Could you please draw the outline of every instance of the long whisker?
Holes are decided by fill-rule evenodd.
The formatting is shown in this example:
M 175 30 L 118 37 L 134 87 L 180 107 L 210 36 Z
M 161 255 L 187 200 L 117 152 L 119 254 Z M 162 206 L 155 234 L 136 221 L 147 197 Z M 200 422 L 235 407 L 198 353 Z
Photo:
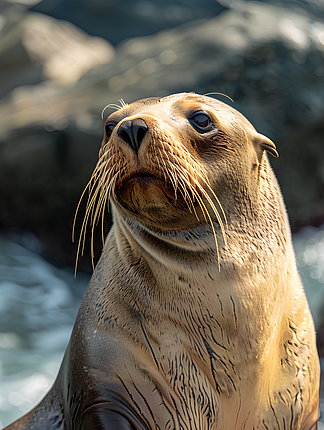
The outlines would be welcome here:
M 111 190 L 116 180 L 117 172 L 115 175 L 110 181 L 107 187 L 106 186 L 105 197 L 102 207 L 101 218 L 101 233 L 103 250 L 104 254 L 104 259 L 105 257 L 105 249 L 104 245 L 105 241 L 104 230 L 104 216 L 105 208 L 107 207 L 109 211 L 109 201 Z
M 99 180 L 102 174 L 102 170 L 106 169 L 107 165 L 109 162 L 114 156 L 112 156 L 107 160 L 99 160 L 90 179 L 89 183 L 90 185 L 93 180 L 93 184 L 91 187 L 89 191 L 89 196 L 88 201 L 98 180 Z M 110 167 L 109 171 L 111 169 Z
M 211 92 L 204 94 L 204 96 L 213 95 L 219 95 L 223 96 L 227 98 L 234 103 L 234 100 L 229 96 L 223 93 L 217 92 Z
M 89 199 L 86 209 L 86 212 L 84 221 L 82 225 L 81 232 L 81 236 L 83 233 L 83 242 L 82 251 L 81 255 L 83 255 L 85 243 L 85 235 L 89 217 L 93 212 L 95 204 L 97 200 L 98 193 L 100 192 L 100 186 L 98 185 L 96 189 L 93 193 Z M 93 222 L 93 215 L 91 218 L 91 225 Z
M 75 232 L 76 220 L 80 205 L 87 190 L 89 190 L 89 195 L 91 195 L 95 182 L 99 179 L 95 179 L 95 181 L 93 185 L 92 184 L 94 178 L 94 174 L 93 174 L 88 182 L 88 183 L 84 189 L 78 203 L 75 214 L 73 223 L 72 234 L 72 240 L 74 243 L 75 236 L 74 238 Z
M 105 193 L 105 197 L 102 205 L 101 216 L 101 230 L 102 244 L 104 249 L 105 238 L 104 233 L 104 224 L 105 212 L 105 208 L 108 207 L 107 202 L 108 197 L 109 193 L 109 184 Z M 110 183 L 111 185 L 111 182 Z
M 122 109 L 128 106 L 128 104 L 124 102 L 124 100 L 122 99 L 117 100 L 120 102 L 121 106 L 118 105 L 113 103 L 106 105 L 103 109 L 101 113 L 101 119 L 103 119 L 103 115 L 106 109 L 109 108 L 116 108 L 114 109 L 118 110 Z
M 93 212 L 96 200 L 99 192 L 102 187 L 102 185 L 109 175 L 111 176 L 113 170 L 116 164 L 112 166 L 105 172 L 103 176 L 99 174 L 103 167 L 98 168 L 99 161 L 89 181 L 82 194 L 78 204 L 73 223 L 72 238 L 74 242 L 75 227 L 77 214 L 82 200 L 87 190 L 89 190 L 89 195 L 86 207 L 86 211 L 81 228 L 78 244 L 77 251 L 75 266 L 75 274 L 76 276 L 77 264 L 78 266 L 79 255 L 83 255 L 85 245 L 86 231 L 90 214 L 91 214 L 91 223 L 93 224 L 96 218 L 96 211 L 93 219 Z
M 168 168 L 162 155 L 162 153 L 159 147 L 157 147 L 158 152 L 159 151 L 161 158 L 161 159 L 164 165 L 165 169 L 162 169 L 165 179 L 165 181 L 167 180 L 168 172 Z M 159 164 L 160 166 L 160 161 Z
M 226 242 L 225 231 L 223 222 L 220 216 L 218 211 L 213 202 L 206 191 L 195 177 L 188 172 L 187 173 L 191 178 L 207 200 L 211 207 L 214 213 L 221 228 L 225 244 L 226 244 Z
M 220 226 L 225 244 L 226 247 L 227 245 L 225 231 L 224 225 L 222 220 L 213 202 L 206 191 L 196 179 L 195 182 L 195 183 L 197 186 L 201 191 L 205 197 L 212 208 L 215 215 Z
M 159 146 L 155 145 L 155 147 L 158 151 L 160 155 L 165 168 L 163 169 L 157 156 L 157 162 L 160 167 L 160 169 L 163 173 L 166 181 L 166 173 L 169 178 L 175 190 L 175 200 L 177 197 L 176 193 L 178 189 L 183 198 L 187 203 L 188 208 L 191 213 L 193 211 L 197 219 L 200 220 L 197 214 L 192 200 L 185 184 L 178 180 L 173 163 L 171 162 L 167 152 L 164 149 L 163 151 L 168 161 L 169 166 L 166 165 L 165 161 Z M 171 173 L 170 168 L 173 172 Z M 186 201 L 189 200 L 189 204 L 188 201 Z
M 221 204 L 219 200 L 216 195 L 212 189 L 208 180 L 208 179 L 203 176 L 193 165 L 194 164 L 187 162 L 189 161 L 175 154 L 171 154 L 180 161 L 184 161 L 187 165 L 189 168 L 193 170 L 195 174 L 197 174 L 200 178 L 206 185 L 216 201 L 220 208 L 226 225 L 227 225 L 227 221 L 225 213 Z
M 94 261 L 95 256 L 94 251 L 94 234 L 95 222 L 98 214 L 101 208 L 101 206 L 104 200 L 103 197 L 102 188 L 100 188 L 101 192 L 100 197 L 99 195 L 99 200 L 97 203 L 96 216 L 93 221 L 92 223 L 91 234 L 91 259 L 93 270 L 94 271 L 95 270 Z M 115 178 L 118 174 L 118 172 L 116 172 L 114 176 L 109 182 L 108 189 L 111 183 Z M 104 182 L 104 179 L 101 181 Z
M 166 167 L 167 170 L 166 171 L 174 188 L 175 196 L 175 200 L 177 200 L 177 188 L 178 188 L 177 184 L 177 180 L 174 175 L 174 172 L 170 171 L 175 169 L 174 168 L 173 163 L 171 163 L 167 153 L 163 148 L 163 151 L 167 158 L 169 166 L 171 167 L 171 169 Z M 162 159 L 165 164 L 163 156 Z
M 111 103 L 111 104 L 106 105 L 103 109 L 101 113 L 101 119 L 103 119 L 103 117 L 104 113 L 107 108 L 115 108 L 116 110 L 120 110 L 122 107 L 116 104 Z
M 175 146 L 179 146 L 183 151 L 186 156 L 197 165 L 199 165 L 199 161 L 193 156 L 185 146 L 185 145 L 180 142 L 177 140 L 175 144 Z M 176 154 L 172 153 L 172 155 L 178 156 Z M 172 146 L 170 147 L 173 149 L 175 149 Z M 180 158 L 182 157 L 177 156 Z M 183 160 L 185 160 L 184 157 Z
M 122 98 L 118 100 L 120 102 L 121 106 L 121 108 L 127 107 L 128 106 L 127 102 L 126 104 Z
M 101 209 L 102 200 L 103 200 L 105 193 L 106 184 L 108 183 L 109 184 L 111 180 L 110 177 L 112 176 L 116 163 L 111 167 L 110 167 L 108 171 L 102 176 L 99 182 L 98 187 L 100 187 L 101 190 L 99 198 L 97 204 L 97 208 L 94 217 L 94 225 L 97 218 L 98 214 Z
M 98 182 L 97 186 L 100 190 L 107 180 L 107 177 L 112 174 L 113 169 L 115 165 L 114 165 L 111 167 L 103 174 L 99 171 L 103 169 L 102 168 L 98 169 L 98 171 L 94 172 L 97 174 L 93 175 L 95 180 L 93 185 L 91 189 L 90 190 L 88 200 L 88 204 L 92 195 L 93 191 L 94 188 L 97 182 Z M 95 222 L 97 215 L 97 210 L 95 214 L 93 211 L 94 209 L 94 205 L 93 207 L 91 217 L 91 224 L 95 223 Z M 106 168 L 106 163 L 102 166 Z
M 212 189 L 208 180 L 206 177 L 204 177 L 198 169 L 194 167 L 195 164 L 199 165 L 198 161 L 192 156 L 188 150 L 182 143 L 177 141 L 176 145 L 178 144 L 186 157 L 176 154 L 172 151 L 173 152 L 169 154 L 182 165 L 183 162 L 187 165 L 186 172 L 191 178 L 203 194 L 207 200 L 216 216 L 218 222 L 221 228 L 224 239 L 226 245 L 225 231 L 223 221 L 218 212 L 213 202 L 204 188 L 194 176 L 188 170 L 192 170 L 203 182 L 211 193 L 220 208 L 226 224 L 227 224 L 226 216 L 222 206 L 213 190 Z M 172 163 L 168 154 L 164 149 L 163 151 L 165 155 L 172 166 L 176 166 L 178 171 L 178 163 Z
M 188 172 L 187 171 L 183 172 L 181 170 L 177 165 L 177 169 L 182 179 L 188 187 L 194 197 L 196 197 L 196 199 L 202 211 L 202 213 L 204 217 L 205 222 L 209 222 L 208 221 L 205 215 L 205 210 L 201 207 L 200 203 L 201 199 L 197 199 L 197 193 L 194 189 L 188 177 L 185 176 L 185 172 L 188 176 Z M 199 217 L 196 218 L 199 220 Z M 206 210 L 207 212 L 207 209 Z
M 181 179 L 179 182 L 179 186 L 180 192 L 182 192 L 180 187 L 184 188 L 183 189 L 184 195 L 182 194 L 187 204 L 188 208 L 190 212 L 194 212 L 195 215 L 197 220 L 199 221 L 199 218 L 197 213 L 192 199 L 185 184 L 185 183 L 181 182 L 183 181 L 182 175 L 180 173 L 179 175 Z M 192 188 L 190 183 L 188 181 L 189 188 L 192 193 Z M 188 202 L 189 199 L 189 204 Z
M 87 205 L 86 209 L 86 213 L 84 217 L 82 225 L 78 243 L 76 260 L 75 265 L 75 277 L 80 253 L 80 248 L 82 249 L 81 251 L 81 255 L 83 255 L 85 240 L 85 232 L 87 227 L 89 215 L 93 203 L 93 199 L 96 195 L 98 191 L 98 188 L 95 193 L 95 195 Z M 81 248 L 81 244 L 82 242 L 82 246 Z
M 82 200 L 87 190 L 91 183 L 91 178 L 88 183 L 84 189 L 80 198 L 78 202 L 78 204 L 75 212 L 73 224 L 72 231 L 72 242 L 74 242 L 75 238 L 75 232 L 76 220 L 77 216 L 80 206 Z
M 195 196 L 200 207 L 202 211 L 204 217 L 207 223 L 206 215 L 207 217 L 210 225 L 212 229 L 215 243 L 217 256 L 218 265 L 218 269 L 220 272 L 220 265 L 219 250 L 217 238 L 215 228 L 207 208 L 198 192 L 192 187 L 190 183 L 190 189 Z
M 162 173 L 163 172 L 164 177 L 165 181 L 165 185 L 167 182 L 167 174 L 166 176 L 167 167 L 166 170 L 162 168 L 159 158 L 155 153 L 155 159 L 159 167 L 159 169 Z M 161 156 L 161 152 L 158 147 L 157 149 L 159 150 Z M 165 161 L 164 163 L 164 164 L 166 168 Z M 162 156 L 161 158 L 163 158 Z

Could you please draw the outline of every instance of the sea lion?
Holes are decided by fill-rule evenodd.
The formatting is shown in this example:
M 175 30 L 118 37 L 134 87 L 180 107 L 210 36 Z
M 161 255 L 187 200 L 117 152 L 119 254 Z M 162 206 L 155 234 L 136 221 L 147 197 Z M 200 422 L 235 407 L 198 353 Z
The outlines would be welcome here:
M 86 216 L 95 223 L 110 199 L 113 217 L 113 225 L 79 311 L 61 368 L 53 387 L 38 406 L 6 429 L 63 429 L 67 430 L 108 429 L 141 429 L 254 430 L 258 429 L 307 430 L 317 427 L 319 396 L 319 362 L 316 350 L 314 327 L 300 278 L 297 272 L 289 225 L 281 193 L 265 152 L 277 156 L 276 148 L 268 138 L 259 134 L 241 114 L 226 104 L 206 96 L 183 93 L 161 98 L 143 99 L 122 107 L 107 118 L 99 161 L 88 187 L 90 194 Z

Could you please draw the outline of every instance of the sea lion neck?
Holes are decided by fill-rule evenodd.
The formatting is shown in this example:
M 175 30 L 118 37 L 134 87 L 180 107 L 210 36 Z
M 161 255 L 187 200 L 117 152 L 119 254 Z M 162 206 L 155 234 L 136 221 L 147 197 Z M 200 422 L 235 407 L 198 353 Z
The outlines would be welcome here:
M 156 229 L 150 229 L 131 217 L 118 215 L 114 217 L 114 223 L 113 230 L 120 248 L 129 247 L 136 255 L 141 254 L 146 261 L 150 265 L 158 263 L 168 269 L 173 269 L 180 272 L 189 270 L 201 260 L 201 262 L 206 261 L 206 256 L 209 255 L 209 260 L 213 260 L 217 261 L 217 251 L 214 237 L 210 233 L 210 225 L 201 225 L 191 230 L 176 230 L 167 232 Z

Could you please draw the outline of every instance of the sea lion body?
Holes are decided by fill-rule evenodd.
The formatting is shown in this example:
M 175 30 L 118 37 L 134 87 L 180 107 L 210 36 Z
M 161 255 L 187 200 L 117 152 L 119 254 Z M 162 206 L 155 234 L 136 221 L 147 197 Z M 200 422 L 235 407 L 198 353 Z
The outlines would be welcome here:
M 318 417 L 319 368 L 313 322 L 296 266 L 287 216 L 279 188 L 264 151 L 276 153 L 273 142 L 258 133 L 244 117 L 232 108 L 214 99 L 193 94 L 178 94 L 164 98 L 145 99 L 123 107 L 108 118 L 100 158 L 90 189 L 94 194 L 98 189 L 99 214 L 110 196 L 114 222 L 80 308 L 57 380 L 43 401 L 24 417 L 9 426 L 7 430 L 165 429 L 230 430 L 256 429 L 307 430 L 315 428 Z

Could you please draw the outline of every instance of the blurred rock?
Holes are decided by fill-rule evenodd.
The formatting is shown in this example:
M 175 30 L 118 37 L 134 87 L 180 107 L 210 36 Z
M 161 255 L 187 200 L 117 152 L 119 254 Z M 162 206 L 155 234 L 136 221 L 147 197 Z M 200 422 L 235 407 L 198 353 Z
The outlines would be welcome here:
M 76 254 L 76 246 L 72 241 L 72 227 L 76 208 L 83 188 L 89 180 L 89 176 L 97 160 L 97 154 L 100 144 L 100 135 L 95 139 L 76 128 L 70 127 L 67 132 L 57 130 L 30 128 L 16 131 L 10 135 L 10 141 L 0 144 L 0 193 L 2 201 L 0 225 L 12 231 L 15 235 L 15 240 L 21 244 L 20 236 L 23 237 L 24 231 L 32 230 L 36 233 L 43 246 L 40 253 L 56 264 L 74 266 Z M 92 270 L 89 254 L 82 260 L 79 268 L 89 272 Z M 78 219 L 78 230 L 84 214 L 84 206 L 81 206 Z M 96 256 L 100 256 L 101 242 L 98 241 Z M 89 151 L 88 145 L 93 139 L 93 148 Z
M 113 62 L 94 68 L 83 76 L 72 88 L 65 88 L 45 84 L 32 88 L 19 88 L 11 94 L 11 100 L 1 106 L 4 125 L 3 132 L 35 123 L 54 124 L 58 121 L 65 121 L 68 116 L 77 117 L 82 110 L 96 116 L 91 120 L 96 122 L 101 109 L 109 102 L 115 102 L 121 97 L 129 102 L 140 97 L 155 95 L 165 95 L 173 92 L 192 91 L 203 93 L 211 91 L 224 92 L 235 100 L 235 107 L 241 110 L 259 129 L 274 138 L 286 133 L 294 127 L 313 122 L 320 118 L 324 109 L 324 24 L 302 15 L 294 14 L 289 10 L 260 3 L 241 3 L 239 8 L 224 12 L 220 16 L 206 21 L 189 23 L 172 30 L 163 31 L 152 37 L 135 38 L 119 46 Z M 9 111 L 8 106 L 13 108 L 14 116 Z
M 19 85 L 30 84 L 36 84 L 45 79 L 50 79 L 63 84 L 70 84 L 79 79 L 81 75 L 93 67 L 111 61 L 114 56 L 115 51 L 111 44 L 104 39 L 90 36 L 67 21 L 59 21 L 38 13 L 26 13 L 19 9 L 12 8 L 0 16 L 0 97 Z
M 63 86 L 53 81 L 42 82 L 32 87 L 20 87 L 11 92 L 0 104 L 1 135 L 0 140 L 0 179 L 2 186 L 0 197 L 6 204 L 7 209 L 0 212 L 0 223 L 6 227 L 14 225 L 34 230 L 39 236 L 51 234 L 47 230 L 50 225 L 54 238 L 62 244 L 69 241 L 74 209 L 94 166 L 101 139 L 103 123 L 99 114 L 108 103 L 116 103 L 120 97 L 129 102 L 144 97 L 165 95 L 181 91 L 202 93 L 221 92 L 233 98 L 235 102 L 233 106 L 244 114 L 258 130 L 276 141 L 281 158 L 272 162 L 281 184 L 292 223 L 295 229 L 324 214 L 322 195 L 324 179 L 321 165 L 324 155 L 320 147 L 323 133 L 321 126 L 324 113 L 324 24 L 303 12 L 299 14 L 288 9 L 261 3 L 237 2 L 233 8 L 212 19 L 192 22 L 150 37 L 134 38 L 117 46 L 114 61 L 94 68 L 86 73 L 73 85 Z M 306 167 L 310 160 L 316 161 L 316 169 Z M 230 104 L 228 99 L 218 96 Z
M 284 197 L 288 210 L 291 224 L 294 231 L 298 230 L 302 225 L 310 224 L 317 227 L 324 223 L 324 113 L 317 122 L 299 127 L 288 135 L 280 137 L 276 142 L 280 157 L 272 163 L 277 175 Z
M 324 4 L 322 0 L 286 0 L 284 3 L 287 8 L 296 11 L 301 15 L 306 14 L 316 19 L 324 20 Z M 283 4 L 282 0 L 260 0 L 262 1 L 269 2 L 275 6 L 279 6 Z M 236 0 L 222 0 L 222 4 L 226 5 L 230 5 L 231 2 Z
M 196 19 L 204 19 L 212 17 L 216 15 L 225 9 L 218 1 L 214 0 L 135 0 L 44 0 L 37 5 L 32 10 L 44 13 L 59 19 L 65 19 L 73 23 L 84 30 L 91 35 L 100 36 L 105 38 L 115 45 L 128 38 L 138 36 L 143 36 L 153 34 L 165 28 L 171 28 L 183 23 Z

